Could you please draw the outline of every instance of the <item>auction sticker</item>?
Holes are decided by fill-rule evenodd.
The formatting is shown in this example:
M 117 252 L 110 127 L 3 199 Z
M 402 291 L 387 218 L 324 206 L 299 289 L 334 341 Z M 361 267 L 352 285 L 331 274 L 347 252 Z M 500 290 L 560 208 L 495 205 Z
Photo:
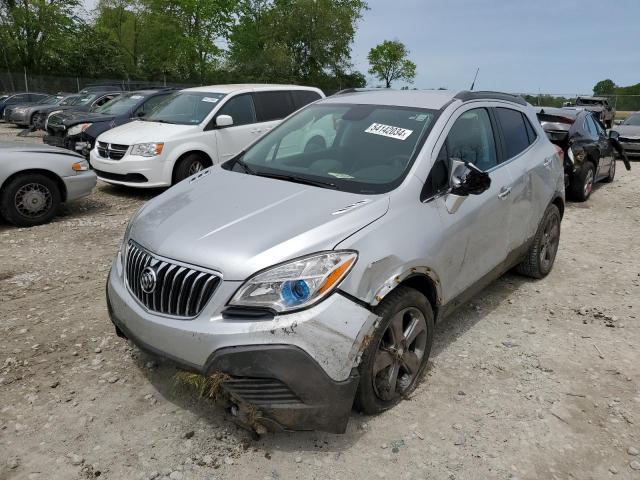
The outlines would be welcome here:
M 203 97 L 201 101 L 203 102 L 212 103 L 217 103 L 219 99 L 218 98 L 208 97 Z
M 401 140 L 405 140 L 412 134 L 413 130 L 410 130 L 398 127 L 382 124 L 374 123 L 364 131 L 365 133 L 369 133 L 383 136 L 387 137 Z

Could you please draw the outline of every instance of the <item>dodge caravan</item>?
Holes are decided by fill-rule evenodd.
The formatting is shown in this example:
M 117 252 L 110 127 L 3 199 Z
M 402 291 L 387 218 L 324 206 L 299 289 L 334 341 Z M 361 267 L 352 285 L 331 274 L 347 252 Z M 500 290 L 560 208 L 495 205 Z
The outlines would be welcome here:
M 520 97 L 490 92 L 398 91 L 349 91 L 321 100 L 297 112 L 238 155 L 194 175 L 145 204 L 131 220 L 107 280 L 107 305 L 117 333 L 145 349 L 205 375 L 223 374 L 223 387 L 232 401 L 231 412 L 252 411 L 251 419 L 266 428 L 313 429 L 344 432 L 353 405 L 369 415 L 394 406 L 417 386 L 429 358 L 435 325 L 490 281 L 514 267 L 524 275 L 541 279 L 551 271 L 558 249 L 565 194 L 561 152 L 549 142 L 533 110 Z
M 325 96 L 321 90 L 311 87 L 276 85 L 217 85 L 183 90 L 169 96 L 144 118 L 112 129 L 99 136 L 90 155 L 90 162 L 100 179 L 106 182 L 134 187 L 162 187 L 169 186 L 209 166 L 228 160 L 296 110 Z

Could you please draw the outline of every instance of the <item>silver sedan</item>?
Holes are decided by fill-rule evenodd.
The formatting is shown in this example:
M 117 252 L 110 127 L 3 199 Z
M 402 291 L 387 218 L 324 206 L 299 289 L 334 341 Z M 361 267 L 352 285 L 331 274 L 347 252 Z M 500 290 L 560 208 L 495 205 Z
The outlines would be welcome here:
M 8 222 L 17 226 L 27 227 L 46 223 L 54 217 L 62 202 L 68 202 L 90 194 L 97 181 L 97 177 L 83 157 L 68 150 L 47 146 L 16 143 L 0 143 L 0 215 Z

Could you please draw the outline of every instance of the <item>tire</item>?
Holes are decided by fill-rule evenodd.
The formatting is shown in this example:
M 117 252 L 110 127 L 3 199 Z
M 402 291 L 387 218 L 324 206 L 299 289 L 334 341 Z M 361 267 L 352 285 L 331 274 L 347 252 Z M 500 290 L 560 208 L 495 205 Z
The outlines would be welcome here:
M 560 213 L 557 206 L 552 204 L 546 210 L 526 257 L 517 267 L 518 273 L 533 278 L 540 279 L 545 277 L 552 270 L 559 244 L 561 219 Z
M 427 298 L 415 289 L 403 286 L 399 286 L 386 297 L 375 311 L 382 318 L 372 334 L 359 366 L 360 379 L 355 398 L 355 407 L 365 414 L 376 414 L 391 408 L 413 391 L 421 378 L 427 363 L 433 341 L 434 317 L 432 308 Z M 416 329 L 411 333 L 407 333 L 412 324 Z M 407 345 L 406 334 L 411 337 Z M 392 384 L 391 378 L 395 379 Z
M 0 213 L 11 224 L 22 227 L 29 227 L 46 223 L 54 217 L 60 207 L 61 199 L 61 192 L 55 181 L 44 175 L 36 173 L 26 173 L 15 176 L 2 190 L 0 197 Z
M 616 160 L 617 159 L 613 158 L 608 175 L 603 181 L 606 183 L 610 183 L 614 181 L 616 170 Z
M 576 201 L 583 202 L 588 199 L 592 192 L 595 178 L 595 165 L 590 161 L 585 161 L 582 167 L 576 175 L 574 175 L 570 183 L 570 188 L 571 198 Z
M 182 159 L 181 158 L 175 168 L 174 172 L 173 183 L 175 184 L 185 179 L 209 166 L 209 162 L 202 156 L 196 153 L 186 154 Z

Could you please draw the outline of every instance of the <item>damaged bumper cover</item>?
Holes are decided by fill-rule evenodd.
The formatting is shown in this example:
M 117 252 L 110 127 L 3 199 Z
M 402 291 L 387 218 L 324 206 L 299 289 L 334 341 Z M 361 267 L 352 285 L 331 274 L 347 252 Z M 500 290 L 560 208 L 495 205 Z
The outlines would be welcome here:
M 258 422 L 269 430 L 319 430 L 342 434 L 346 429 L 359 379 L 357 368 L 365 341 L 363 332 L 368 332 L 378 319 L 374 313 L 337 292 L 312 308 L 291 314 L 258 318 L 236 314 L 230 317 L 224 315 L 224 306 L 240 284 L 223 280 L 202 314 L 189 321 L 151 314 L 141 305 L 134 302 L 123 281 L 119 255 L 114 262 L 107 285 L 107 300 L 110 317 L 119 332 L 144 350 L 175 362 L 183 368 L 206 375 L 220 372 L 230 376 L 222 385 L 232 400 L 256 407 Z

